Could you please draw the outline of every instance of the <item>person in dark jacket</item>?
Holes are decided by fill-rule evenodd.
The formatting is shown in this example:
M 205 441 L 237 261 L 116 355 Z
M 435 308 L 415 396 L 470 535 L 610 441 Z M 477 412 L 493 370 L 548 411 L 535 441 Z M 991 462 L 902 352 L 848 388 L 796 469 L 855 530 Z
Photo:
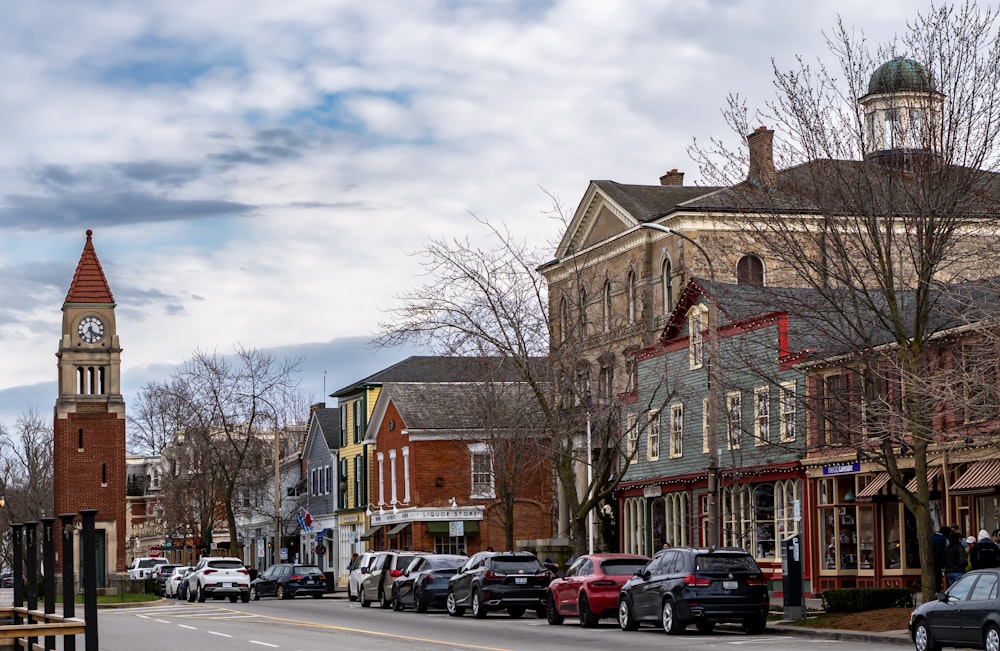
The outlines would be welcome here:
M 946 560 L 946 548 L 949 543 L 949 539 L 951 531 L 950 527 L 946 526 L 942 526 L 939 530 L 932 535 L 931 540 L 935 574 L 937 582 L 936 589 L 941 587 Z
M 993 541 L 989 532 L 984 529 L 979 532 L 978 540 L 969 558 L 971 569 L 979 569 L 996 567 L 1000 567 L 1000 547 Z
M 964 574 L 967 560 L 962 538 L 958 531 L 952 530 L 949 537 L 949 542 L 946 548 L 945 577 L 946 587 L 950 586 L 960 577 Z

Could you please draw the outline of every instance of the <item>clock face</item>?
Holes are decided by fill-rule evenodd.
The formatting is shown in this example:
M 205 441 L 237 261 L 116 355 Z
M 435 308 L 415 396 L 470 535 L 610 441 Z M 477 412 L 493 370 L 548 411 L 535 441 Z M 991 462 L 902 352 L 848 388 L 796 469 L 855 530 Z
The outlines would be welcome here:
M 81 320 L 78 326 L 78 334 L 81 340 L 86 343 L 95 343 L 103 338 L 104 334 L 104 325 L 98 317 L 92 316 L 87 316 Z

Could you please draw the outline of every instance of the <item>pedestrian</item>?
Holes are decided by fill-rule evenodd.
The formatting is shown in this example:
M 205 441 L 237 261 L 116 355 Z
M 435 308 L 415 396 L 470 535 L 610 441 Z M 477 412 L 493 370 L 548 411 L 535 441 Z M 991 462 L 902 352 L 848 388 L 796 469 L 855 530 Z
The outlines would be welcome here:
M 992 539 L 990 533 L 983 528 L 979 533 L 978 539 L 974 548 L 970 555 L 971 560 L 970 564 L 972 569 L 978 569 L 1000 567 L 1000 547 Z
M 949 539 L 949 543 L 946 549 L 945 576 L 945 588 L 951 585 L 960 577 L 964 574 L 967 562 L 967 555 L 962 543 L 965 542 L 957 530 L 953 530 L 950 534 Z
M 967 560 L 965 570 L 967 572 L 971 570 L 971 561 L 972 553 L 976 545 L 976 538 L 973 536 L 969 536 L 966 540 L 966 544 L 965 548 Z
M 671 548 L 671 546 L 669 542 L 664 542 L 662 546 L 662 549 L 666 550 Z
M 939 590 L 943 580 L 944 567 L 946 559 L 945 552 L 948 543 L 951 530 L 948 526 L 941 526 L 939 530 L 932 535 L 931 540 L 934 566 L 936 579 L 935 590 Z

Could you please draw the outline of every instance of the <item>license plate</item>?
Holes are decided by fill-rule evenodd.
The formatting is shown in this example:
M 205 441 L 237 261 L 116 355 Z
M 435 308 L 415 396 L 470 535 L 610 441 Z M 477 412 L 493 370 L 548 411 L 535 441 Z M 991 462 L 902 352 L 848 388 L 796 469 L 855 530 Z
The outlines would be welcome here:
M 515 577 L 515 584 L 516 584 L 520 585 L 527 584 L 527 577 Z
M 234 587 L 234 584 L 232 583 L 223 583 L 223 587 L 226 588 L 230 588 Z
M 738 585 L 738 581 L 723 581 L 723 588 L 727 590 L 732 590 L 737 589 Z

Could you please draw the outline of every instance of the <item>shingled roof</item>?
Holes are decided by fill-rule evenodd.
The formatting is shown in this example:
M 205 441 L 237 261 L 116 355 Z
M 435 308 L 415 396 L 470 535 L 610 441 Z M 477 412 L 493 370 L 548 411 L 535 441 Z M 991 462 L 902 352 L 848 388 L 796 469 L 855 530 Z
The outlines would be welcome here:
M 326 441 L 328 448 L 333 449 L 338 449 L 340 444 L 341 424 L 340 407 L 334 407 L 330 408 L 322 407 L 312 410 L 318 426 Z
M 96 254 L 92 241 L 92 231 L 87 229 L 85 245 L 65 301 L 67 303 L 114 303 L 114 299 L 100 263 Z
M 345 397 L 369 385 L 379 385 L 391 382 L 482 382 L 488 380 L 496 382 L 508 382 L 519 381 L 523 379 L 519 370 L 511 359 L 495 357 L 453 356 L 413 356 L 350 384 L 329 395 L 335 398 Z M 546 357 L 532 357 L 531 362 L 535 368 L 536 377 L 544 377 Z
M 511 411 L 516 411 L 520 417 L 512 421 L 502 416 L 498 419 L 511 425 L 511 429 L 523 430 L 532 423 L 540 424 L 541 415 L 536 418 L 530 416 L 539 410 L 527 384 L 516 382 L 496 384 L 487 382 L 404 382 L 384 384 L 378 401 L 391 401 L 404 420 L 411 435 L 457 434 L 481 431 L 488 426 L 496 427 L 496 417 L 491 419 L 489 409 L 485 406 L 500 397 Z
M 675 209 L 678 205 L 710 193 L 719 188 L 713 187 L 644 185 L 623 184 L 608 180 L 596 180 L 592 182 L 613 201 L 638 220 L 645 222 L 654 220 Z

